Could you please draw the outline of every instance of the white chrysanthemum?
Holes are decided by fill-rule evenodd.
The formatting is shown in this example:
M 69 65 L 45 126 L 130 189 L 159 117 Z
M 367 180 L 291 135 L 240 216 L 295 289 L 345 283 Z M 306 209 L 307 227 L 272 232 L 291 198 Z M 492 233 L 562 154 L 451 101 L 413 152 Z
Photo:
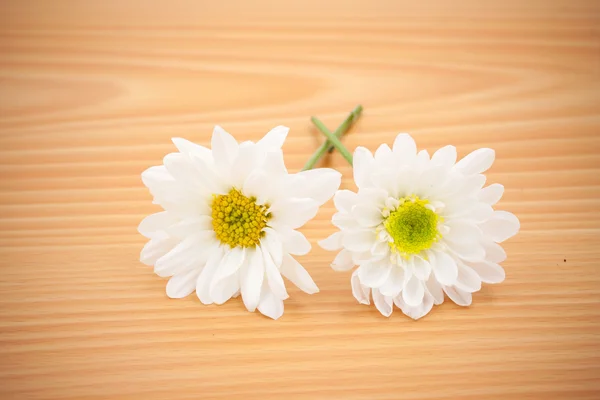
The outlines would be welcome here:
M 429 312 L 434 304 L 441 304 L 444 300 L 444 293 L 459 306 L 471 305 L 472 293 L 481 289 L 481 283 L 498 283 L 504 280 L 505 274 L 500 264 L 507 256 L 499 244 L 517 233 L 520 227 L 518 219 L 511 213 L 492 209 L 502 196 L 504 187 L 497 183 L 483 188 L 486 178 L 481 174 L 493 164 L 495 154 L 493 150 L 484 148 L 472 152 L 457 163 L 455 146 L 447 146 L 436 151 L 431 158 L 426 150 L 418 152 L 414 141 L 408 133 L 396 136 L 392 151 L 387 144 L 381 145 L 373 155 L 363 147 L 357 148 L 354 154 L 354 177 L 359 193 L 340 189 L 333 198 L 338 212 L 333 216 L 332 223 L 341 230 L 319 243 L 326 250 L 341 250 L 331 265 L 334 270 L 343 271 L 358 265 L 351 278 L 352 293 L 361 304 L 370 304 L 371 293 L 376 307 L 385 316 L 391 315 L 394 304 L 413 319 L 421 318 Z
M 203 304 L 221 304 L 241 293 L 246 308 L 252 312 L 257 309 L 265 315 L 277 320 L 283 313 L 283 300 L 288 297 L 282 275 L 308 294 L 319 292 L 317 287 L 307 272 L 292 256 L 308 254 L 311 246 L 304 235 L 296 230 L 316 215 L 320 205 L 327 201 L 339 187 L 341 177 L 338 171 L 330 169 L 316 169 L 288 175 L 283 159 L 281 148 L 289 129 L 282 126 L 274 128 L 256 143 L 248 141 L 238 144 L 232 136 L 217 125 L 214 130 L 210 149 L 179 138 L 172 139 L 179 152 L 166 155 L 163 165 L 152 167 L 142 173 L 142 180 L 154 197 L 154 203 L 159 204 L 165 211 L 148 216 L 139 225 L 138 231 L 150 240 L 142 250 L 140 258 L 143 263 L 153 266 L 156 274 L 163 277 L 171 277 L 166 287 L 167 295 L 172 298 L 181 298 L 195 292 Z

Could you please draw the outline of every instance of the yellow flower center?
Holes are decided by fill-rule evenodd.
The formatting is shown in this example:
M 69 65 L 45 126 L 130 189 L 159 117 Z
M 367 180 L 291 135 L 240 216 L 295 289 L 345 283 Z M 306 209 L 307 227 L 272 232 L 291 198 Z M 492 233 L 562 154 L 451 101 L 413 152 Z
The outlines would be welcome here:
M 264 236 L 263 230 L 271 216 L 266 205 L 256 205 L 256 198 L 244 196 L 239 190 L 232 188 L 227 195 L 213 195 L 212 208 L 212 224 L 217 238 L 224 244 L 228 244 L 231 248 L 240 246 L 243 247 L 251 247 L 259 244 L 260 238 Z
M 398 253 L 404 257 L 420 253 L 421 251 L 429 249 L 441 236 L 437 228 L 440 218 L 436 212 L 426 207 L 429 201 L 420 199 L 418 196 L 408 196 L 399 200 L 400 204 L 389 216 L 384 222 L 384 227 L 393 239 L 389 244 L 392 251 Z

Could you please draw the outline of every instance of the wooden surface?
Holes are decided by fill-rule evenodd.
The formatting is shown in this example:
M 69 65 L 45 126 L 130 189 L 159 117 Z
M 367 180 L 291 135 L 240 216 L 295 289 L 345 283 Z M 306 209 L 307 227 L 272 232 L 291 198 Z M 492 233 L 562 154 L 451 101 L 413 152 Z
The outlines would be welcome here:
M 600 4 L 593 1 L 509 1 L 490 3 L 467 1 L 441 3 L 351 2 L 252 3 L 107 1 L 49 2 L 0 1 L 0 399 L 180 399 L 599 399 L 600 391 Z M 507 280 L 501 285 L 483 287 L 468 309 L 447 302 L 416 323 L 397 311 L 387 320 L 372 307 L 360 306 L 351 295 L 348 273 L 335 273 L 328 267 L 333 255 L 317 248 L 315 242 L 331 233 L 331 202 L 303 229 L 315 247 L 301 260 L 322 290 L 312 297 L 290 287 L 283 318 L 276 322 L 247 312 L 238 298 L 221 307 L 201 305 L 195 296 L 175 301 L 165 297 L 165 282 L 137 260 L 144 240 L 135 230 L 142 217 L 156 210 L 139 174 L 173 149 L 169 137 L 182 136 L 207 145 L 213 125 L 219 123 L 241 140 L 256 139 L 278 123 L 292 127 L 284 149 L 289 170 L 298 170 L 322 140 L 310 126 L 309 115 L 319 115 L 332 130 L 358 102 L 365 106 L 364 116 L 344 141 L 350 148 L 390 143 L 398 132 L 412 132 L 421 148 L 432 150 L 450 143 L 456 145 L 461 156 L 478 147 L 495 147 L 498 156 L 487 182 L 502 182 L 507 189 L 500 206 L 515 213 L 523 223 L 521 233 L 505 244 Z M 352 187 L 350 168 L 337 153 L 325 163 L 344 173 L 343 187 Z

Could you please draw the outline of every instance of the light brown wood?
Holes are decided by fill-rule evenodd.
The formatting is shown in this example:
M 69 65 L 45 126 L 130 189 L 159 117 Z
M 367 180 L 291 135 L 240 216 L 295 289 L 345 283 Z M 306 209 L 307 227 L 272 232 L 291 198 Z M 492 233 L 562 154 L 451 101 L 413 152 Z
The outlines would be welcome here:
M 600 4 L 594 1 L 412 2 L 236 2 L 129 1 L 0 2 L 0 399 L 183 399 L 599 399 L 600 393 Z M 141 218 L 156 210 L 139 174 L 172 150 L 171 136 L 182 136 L 207 146 L 213 124 L 220 124 L 242 140 L 255 140 L 276 124 L 291 126 L 285 157 L 289 170 L 298 170 L 322 140 L 309 121 L 309 115 L 319 115 L 332 130 L 358 102 L 365 106 L 364 116 L 343 141 L 350 148 L 390 143 L 398 132 L 411 132 L 421 147 L 431 151 L 449 143 L 456 145 L 461 156 L 478 147 L 493 147 L 498 155 L 487 182 L 502 182 L 507 190 L 499 206 L 515 213 L 522 221 L 522 232 L 505 244 L 507 280 L 501 285 L 485 285 L 468 309 L 447 302 L 416 323 L 396 310 L 390 319 L 353 300 L 348 273 L 336 273 L 328 267 L 333 256 L 315 244 L 334 230 L 329 221 L 334 209 L 330 201 L 303 229 L 315 249 L 301 260 L 322 290 L 311 297 L 290 286 L 284 315 L 278 322 L 247 312 L 238 298 L 222 306 L 202 306 L 194 295 L 180 301 L 166 298 L 164 281 L 137 260 L 145 240 L 135 231 Z M 351 170 L 337 153 L 324 163 L 343 172 L 343 187 L 352 187 Z

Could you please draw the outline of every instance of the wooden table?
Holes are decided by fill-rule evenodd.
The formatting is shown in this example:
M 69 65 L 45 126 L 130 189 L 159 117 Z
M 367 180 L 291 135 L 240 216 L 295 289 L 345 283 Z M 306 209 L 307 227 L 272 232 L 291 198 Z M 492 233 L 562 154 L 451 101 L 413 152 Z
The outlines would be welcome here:
M 592 1 L 416 2 L 332 3 L 312 1 L 278 3 L 155 2 L 116 1 L 0 2 L 0 399 L 461 399 L 600 399 L 600 3 Z M 290 286 L 284 315 L 278 322 L 247 312 L 239 298 L 220 306 L 203 306 L 195 296 L 173 301 L 165 295 L 165 282 L 137 260 L 145 239 L 135 231 L 141 218 L 156 210 L 139 174 L 174 149 L 169 138 L 180 135 L 208 146 L 213 124 L 221 124 L 240 140 L 255 140 L 278 123 L 292 128 L 284 149 L 288 169 L 297 171 L 323 139 L 308 122 L 311 115 L 319 115 L 332 130 L 358 102 L 365 106 L 364 116 L 343 141 L 350 148 L 390 143 L 398 132 L 411 132 L 421 147 L 431 151 L 451 142 L 462 156 L 479 147 L 494 147 L 497 157 L 487 182 L 502 182 L 507 188 L 499 207 L 515 212 L 523 224 L 520 234 L 505 244 L 507 280 L 501 285 L 485 285 L 468 309 L 447 302 L 416 323 L 396 309 L 390 319 L 355 301 L 350 292 L 349 273 L 336 273 L 328 267 L 333 256 L 315 244 L 334 230 L 329 220 L 335 209 L 330 201 L 303 230 L 313 244 L 313 252 L 301 259 L 322 291 L 311 297 Z M 343 172 L 343 187 L 352 188 L 351 169 L 338 153 L 322 163 Z

